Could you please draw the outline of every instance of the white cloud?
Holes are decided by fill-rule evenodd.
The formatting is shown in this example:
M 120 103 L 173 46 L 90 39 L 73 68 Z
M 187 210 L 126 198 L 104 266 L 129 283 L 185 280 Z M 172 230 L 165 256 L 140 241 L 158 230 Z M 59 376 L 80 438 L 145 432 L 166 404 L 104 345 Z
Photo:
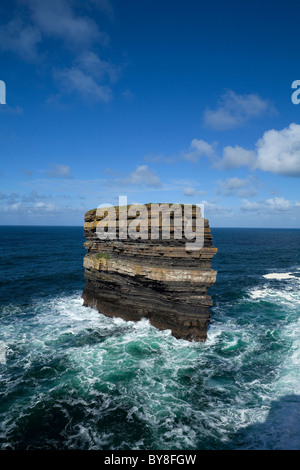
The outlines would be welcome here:
M 70 167 L 66 165 L 62 165 L 58 164 L 52 166 L 50 170 L 46 171 L 46 176 L 50 177 L 51 178 L 70 178 L 72 177 Z
M 252 202 L 248 201 L 247 199 L 243 200 L 242 207 L 241 205 L 242 210 L 250 211 L 265 212 L 267 213 L 271 211 L 276 212 L 286 211 L 292 208 L 297 206 L 297 203 L 293 204 L 289 201 L 282 197 L 274 197 L 264 201 Z
M 150 170 L 147 165 L 141 165 L 136 168 L 136 170 L 131 173 L 130 174 L 125 180 L 126 184 L 146 184 L 146 186 L 155 187 L 159 187 L 161 186 L 161 182 L 159 178 L 154 171 Z
M 37 46 L 42 40 L 42 35 L 39 29 L 33 25 L 25 25 L 21 18 L 15 18 L 5 25 L 0 26 L 0 48 L 5 51 L 11 51 L 20 55 L 23 59 L 31 61 L 36 59 L 38 55 Z
M 44 212 L 48 212 L 55 211 L 57 207 L 52 202 L 46 201 L 53 198 L 52 196 L 48 196 L 44 194 L 40 194 L 33 190 L 27 194 L 12 193 L 6 194 L 0 194 L 0 198 L 3 202 L 0 206 L 0 211 L 9 212 L 17 212 L 31 214 Z
M 267 100 L 262 98 L 256 94 L 246 94 L 240 95 L 231 90 L 222 95 L 217 108 L 213 110 L 208 108 L 204 113 L 204 124 L 216 130 L 221 130 L 234 129 L 240 127 L 253 118 L 258 118 L 268 113 L 274 113 L 276 108 Z
M 58 62 L 58 55 L 61 50 L 68 50 L 69 56 L 64 55 L 64 63 L 68 60 L 70 64 L 61 69 L 56 67 L 52 67 L 53 77 L 58 84 L 61 94 L 49 98 L 47 102 L 56 104 L 64 93 L 68 94 L 73 93 L 86 100 L 89 96 L 96 101 L 108 102 L 112 96 L 110 85 L 117 80 L 119 74 L 117 68 L 106 60 L 102 60 L 94 50 L 100 46 L 108 46 L 109 38 L 107 34 L 101 30 L 98 24 L 93 17 L 95 7 L 99 8 L 110 16 L 112 11 L 109 0 L 91 0 L 87 1 L 79 0 L 75 1 L 71 0 L 16 0 L 12 3 L 22 8 L 16 9 L 15 16 L 7 24 L 0 26 L 0 49 L 11 51 L 20 55 L 23 59 L 37 62 L 43 59 L 45 68 L 51 61 L 55 49 L 55 61 Z M 48 40 L 55 41 L 55 48 L 46 49 Z
M 56 205 L 52 203 L 38 202 L 30 204 L 31 203 L 24 203 L 20 201 L 15 203 L 8 205 L 0 207 L 0 212 L 9 213 L 14 212 L 12 213 L 17 213 L 23 216 L 44 216 L 46 212 L 48 214 L 55 215 L 59 209 Z
M 183 152 L 182 155 L 184 159 L 193 162 L 197 162 L 202 156 L 209 157 L 213 157 L 215 153 L 215 148 L 216 144 L 215 143 L 211 144 L 201 139 L 193 139 L 190 145 L 190 148 L 188 152 Z
M 300 175 L 300 125 L 293 123 L 290 126 L 279 131 L 273 129 L 265 132 L 262 138 L 258 140 L 256 145 L 257 149 L 257 157 L 255 167 L 262 170 L 283 175 L 299 177 Z
M 183 195 L 186 196 L 194 196 L 201 195 L 205 194 L 205 191 L 199 190 L 197 190 L 193 187 L 185 187 L 183 191 Z
M 14 211 L 20 210 L 19 209 L 22 205 L 22 203 L 20 202 L 12 204 L 11 205 L 11 206 L 6 209 L 8 209 Z
M 227 215 L 230 211 L 230 209 L 228 207 L 222 206 L 216 202 L 214 201 L 208 202 L 210 201 L 203 200 L 197 204 L 203 204 L 204 206 L 204 217 L 205 217 L 211 213 L 227 213 Z
M 61 70 L 57 70 L 54 74 L 54 78 L 56 79 L 59 84 L 60 88 L 64 93 L 69 94 L 75 92 L 82 100 L 91 99 L 95 101 L 99 101 L 108 102 L 112 97 L 112 91 L 109 86 L 100 84 L 95 80 L 93 76 L 87 73 L 76 67 L 66 68 Z
M 87 48 L 99 41 L 103 43 L 108 43 L 108 36 L 100 30 L 95 21 L 87 16 L 81 16 L 75 13 L 71 0 L 53 0 L 49 1 L 41 0 L 18 0 L 16 3 L 27 9 L 29 16 L 24 14 L 25 10 L 23 8 L 23 16 L 19 8 L 16 17 L 0 28 L 0 47 L 4 50 L 10 50 L 19 54 L 24 58 L 28 60 L 35 60 L 38 55 L 37 46 L 47 37 L 61 39 L 67 46 L 82 50 Z
M 229 169 L 236 168 L 242 166 L 247 166 L 251 168 L 255 163 L 256 156 L 255 152 L 244 149 L 239 146 L 231 147 L 233 146 L 226 146 L 223 150 L 223 158 L 218 161 L 218 165 L 224 168 Z
M 118 72 L 116 67 L 108 62 L 100 59 L 98 55 L 91 51 L 85 51 L 79 55 L 76 60 L 75 64 L 79 69 L 83 70 L 99 80 L 108 79 L 111 83 L 115 82 L 118 78 Z
M 42 202 L 36 202 L 33 206 L 34 209 L 40 209 L 44 210 L 48 212 L 50 211 L 54 211 L 56 208 L 56 206 L 54 204 Z
M 25 4 L 30 10 L 32 22 L 37 27 L 43 35 L 56 38 L 61 39 L 69 46 L 81 49 L 88 48 L 95 42 L 99 41 L 105 44 L 109 41 L 106 34 L 100 31 L 98 26 L 93 19 L 87 16 L 81 16 L 75 13 L 75 11 L 72 7 L 72 1 L 68 0 L 53 0 L 49 1 L 41 0 L 25 0 Z
M 136 168 L 136 170 L 131 173 L 123 180 L 123 184 L 126 185 L 145 185 L 149 187 L 160 187 L 162 183 L 160 179 L 155 172 L 149 169 L 147 165 L 141 165 Z
M 257 193 L 259 184 L 258 180 L 250 176 L 246 177 L 248 178 L 243 179 L 236 177 L 228 178 L 224 181 L 217 181 L 218 187 L 218 193 L 227 196 L 236 196 L 246 198 L 255 196 Z
M 266 203 L 268 207 L 274 210 L 286 210 L 290 208 L 292 204 L 291 203 L 291 202 L 287 200 L 282 197 L 275 197 L 267 200 Z
M 214 165 L 219 168 L 231 169 L 246 166 L 253 170 L 257 169 L 285 176 L 300 177 L 300 125 L 292 123 L 288 127 L 281 130 L 270 130 L 265 132 L 262 138 L 258 140 L 255 146 L 255 150 L 247 150 L 239 146 L 226 146 L 223 150 L 223 157 L 215 160 Z
M 189 187 L 186 188 L 185 187 L 183 192 L 184 196 L 194 196 L 195 194 L 195 188 Z

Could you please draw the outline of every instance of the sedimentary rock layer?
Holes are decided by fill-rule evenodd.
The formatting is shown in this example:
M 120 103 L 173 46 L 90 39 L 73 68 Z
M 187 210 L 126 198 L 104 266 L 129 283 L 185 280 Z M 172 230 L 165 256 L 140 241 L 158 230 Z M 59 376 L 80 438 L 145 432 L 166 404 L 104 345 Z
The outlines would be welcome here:
M 84 305 L 92 307 L 106 315 L 136 321 L 146 317 L 158 329 L 170 329 L 175 337 L 190 340 L 205 341 L 210 317 L 211 298 L 208 293 L 208 288 L 215 282 L 217 273 L 211 269 L 211 260 L 218 250 L 212 246 L 212 239 L 208 221 L 203 219 L 203 245 L 201 249 L 192 250 L 184 230 L 184 210 L 182 214 L 182 239 L 175 238 L 175 223 L 171 218 L 170 239 L 163 239 L 162 232 L 165 223 L 161 217 L 158 219 L 160 233 L 158 239 L 151 239 L 150 204 L 147 208 L 148 223 L 146 223 L 148 238 L 118 238 L 122 228 L 119 222 L 119 211 L 116 209 L 116 236 L 110 239 L 100 239 L 97 227 L 100 221 L 105 219 L 94 209 L 86 213 L 85 218 L 84 231 L 86 239 L 85 245 L 87 252 L 84 261 L 86 285 L 83 293 Z M 134 216 L 127 216 L 126 227 L 134 220 Z M 194 223 L 198 213 L 194 207 L 192 214 Z

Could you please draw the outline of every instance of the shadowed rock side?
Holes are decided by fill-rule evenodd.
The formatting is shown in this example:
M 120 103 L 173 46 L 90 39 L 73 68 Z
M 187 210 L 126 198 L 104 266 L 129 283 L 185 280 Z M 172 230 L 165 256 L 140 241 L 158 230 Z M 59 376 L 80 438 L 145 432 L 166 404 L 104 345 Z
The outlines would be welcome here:
M 158 240 L 150 239 L 150 224 L 149 226 L 149 239 L 122 239 L 102 240 L 98 238 L 96 231 L 97 224 L 101 218 L 96 215 L 96 208 L 86 213 L 85 218 L 84 231 L 86 239 L 85 245 L 87 252 L 84 261 L 86 285 L 83 293 L 84 305 L 97 309 L 100 313 L 113 317 L 120 317 L 126 320 L 137 321 L 143 318 L 149 319 L 150 323 L 161 330 L 170 329 L 175 337 L 193 341 L 205 341 L 210 317 L 211 298 L 208 294 L 208 288 L 215 282 L 217 273 L 211 269 L 211 260 L 218 250 L 212 246 L 212 239 L 208 221 L 204 220 L 204 246 L 198 251 L 186 251 L 186 242 L 192 242 L 184 238 L 180 239 L 162 239 L 161 232 Z M 195 219 L 195 210 L 193 210 L 193 219 Z M 173 232 L 171 219 L 171 237 Z M 127 225 L 132 218 L 128 217 Z

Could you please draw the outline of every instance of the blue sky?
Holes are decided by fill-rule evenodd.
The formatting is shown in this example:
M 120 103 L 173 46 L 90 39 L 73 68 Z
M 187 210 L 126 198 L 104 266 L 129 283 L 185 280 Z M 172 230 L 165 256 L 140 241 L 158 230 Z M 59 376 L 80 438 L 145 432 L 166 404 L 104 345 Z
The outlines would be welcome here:
M 209 2 L 198 0 L 2 0 L 0 6 L 0 79 L 6 83 L 6 104 L 0 104 L 0 224 L 57 225 L 82 225 L 85 211 L 104 203 L 117 204 L 119 195 L 127 195 L 129 202 L 203 203 L 212 227 L 300 227 L 300 105 L 292 103 L 292 83 L 300 78 L 298 47 L 300 40 L 299 18 L 300 6 L 297 1 L 221 1 Z

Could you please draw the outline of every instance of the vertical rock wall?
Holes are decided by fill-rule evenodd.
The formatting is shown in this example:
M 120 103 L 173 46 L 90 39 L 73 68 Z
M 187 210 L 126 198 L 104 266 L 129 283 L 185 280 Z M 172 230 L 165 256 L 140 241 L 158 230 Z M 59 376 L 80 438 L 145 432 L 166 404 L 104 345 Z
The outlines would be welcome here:
M 186 244 L 190 240 L 172 238 L 173 228 L 171 220 L 171 239 L 163 239 L 161 235 L 156 240 L 150 239 L 150 224 L 149 227 L 149 239 L 118 239 L 118 209 L 116 214 L 117 218 L 117 239 L 102 240 L 97 236 L 96 227 L 102 217 L 97 216 L 97 210 L 91 210 L 85 214 L 84 230 L 86 239 L 85 245 L 87 252 L 84 261 L 86 285 L 83 293 L 84 305 L 92 307 L 106 315 L 136 321 L 146 317 L 158 329 L 170 329 L 175 337 L 197 341 L 205 341 L 210 317 L 211 298 L 208 293 L 208 288 L 215 282 L 217 273 L 211 269 L 211 260 L 218 250 L 212 246 L 211 233 L 207 219 L 203 221 L 204 233 L 204 246 L 199 250 L 187 251 Z M 133 217 L 127 217 L 128 225 Z M 184 223 L 182 223 L 182 230 L 184 236 Z M 163 225 L 160 219 L 160 230 Z M 196 214 L 194 209 L 193 214 L 194 219 Z

